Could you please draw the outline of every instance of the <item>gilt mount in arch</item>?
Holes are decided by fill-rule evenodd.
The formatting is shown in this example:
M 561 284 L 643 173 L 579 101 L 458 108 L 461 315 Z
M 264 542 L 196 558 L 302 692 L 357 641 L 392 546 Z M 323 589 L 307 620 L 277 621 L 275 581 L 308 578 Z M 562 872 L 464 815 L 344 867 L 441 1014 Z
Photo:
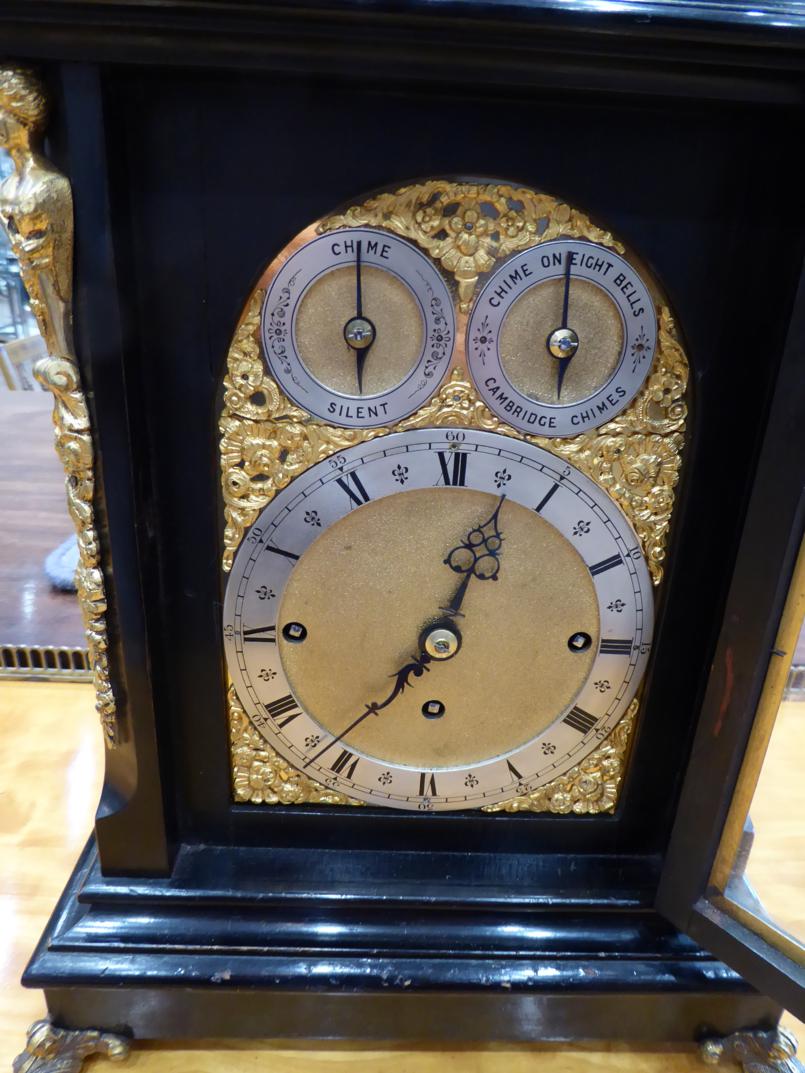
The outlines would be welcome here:
M 341 227 L 372 226 L 384 228 L 413 241 L 440 265 L 456 282 L 459 312 L 468 312 L 480 275 L 488 273 L 497 262 L 538 243 L 564 237 L 585 238 L 622 253 L 624 248 L 610 233 L 595 226 L 586 215 L 546 194 L 510 184 L 458 182 L 442 179 L 435 179 L 382 193 L 325 220 L 320 230 L 327 231 Z

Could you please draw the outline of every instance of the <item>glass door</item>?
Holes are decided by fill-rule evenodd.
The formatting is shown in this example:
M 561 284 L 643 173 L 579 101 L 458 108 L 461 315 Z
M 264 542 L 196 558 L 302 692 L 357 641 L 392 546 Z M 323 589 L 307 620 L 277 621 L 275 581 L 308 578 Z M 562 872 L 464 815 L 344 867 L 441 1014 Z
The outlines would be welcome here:
M 805 364 L 805 284 L 801 281 L 755 472 L 748 476 L 747 513 L 725 525 L 725 555 L 736 555 L 713 653 L 679 653 L 679 657 L 706 660 L 707 679 L 688 765 L 681 775 L 681 792 L 657 894 L 656 907 L 679 928 L 800 1019 L 805 1019 L 805 672 Z

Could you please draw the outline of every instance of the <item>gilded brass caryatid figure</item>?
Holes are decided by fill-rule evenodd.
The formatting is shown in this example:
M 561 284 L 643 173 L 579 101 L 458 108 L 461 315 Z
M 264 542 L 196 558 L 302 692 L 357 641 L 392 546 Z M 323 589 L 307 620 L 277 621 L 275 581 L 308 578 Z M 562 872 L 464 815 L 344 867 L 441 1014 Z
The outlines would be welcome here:
M 47 96 L 42 83 L 33 71 L 18 65 L 0 66 L 0 147 L 9 153 L 15 170 L 0 186 L 0 217 L 18 261 L 33 311 L 50 356 L 37 363 L 34 371 L 38 380 L 54 394 L 55 446 L 65 469 L 68 507 L 77 531 L 79 552 L 76 582 L 87 635 L 99 712 L 107 745 L 114 746 L 118 739 L 116 708 L 108 672 L 106 611 L 107 607 L 94 514 L 94 460 L 89 416 L 71 338 L 73 227 L 72 199 L 69 181 L 40 154 L 41 141 L 48 113 Z

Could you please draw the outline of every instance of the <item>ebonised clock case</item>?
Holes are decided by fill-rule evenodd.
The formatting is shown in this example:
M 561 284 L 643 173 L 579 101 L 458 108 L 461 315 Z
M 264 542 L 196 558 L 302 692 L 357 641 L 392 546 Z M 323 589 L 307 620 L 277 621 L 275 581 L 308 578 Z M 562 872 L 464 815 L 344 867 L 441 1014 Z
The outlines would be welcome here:
M 27 984 L 45 988 L 52 1014 L 63 1023 L 125 1027 L 136 1035 L 391 1036 L 549 1038 L 608 1035 L 615 1016 L 624 1037 L 675 1038 L 775 1021 L 780 1010 L 654 910 L 696 727 L 707 715 L 708 682 L 765 437 L 804 400 L 795 364 L 804 230 L 797 218 L 799 175 L 769 164 L 802 127 L 803 37 L 795 24 L 783 35 L 761 21 L 748 28 L 737 5 L 706 21 L 702 8 L 647 4 L 648 24 L 636 17 L 591 15 L 585 6 L 454 4 L 437 12 L 425 5 L 299 7 L 158 5 L 150 10 L 120 6 L 27 2 L 0 13 L 7 50 L 42 63 L 57 100 L 50 155 L 72 181 L 76 213 L 76 339 L 91 402 L 102 487 L 102 537 L 111 585 L 112 667 L 129 738 L 111 756 L 95 834 L 26 973 Z M 267 259 L 304 225 L 359 192 L 422 174 L 476 174 L 482 167 L 570 198 L 623 235 L 653 267 L 672 299 L 693 365 L 695 410 L 643 718 L 621 803 L 612 817 L 402 816 L 375 810 L 261 809 L 231 804 L 219 614 L 219 499 L 215 453 L 216 385 L 239 307 Z M 753 582 L 757 621 L 740 627 L 747 670 L 738 683 L 746 706 L 758 689 L 781 591 L 770 568 Z M 797 504 L 800 458 L 794 443 L 773 458 L 782 509 L 765 517 L 758 540 L 784 563 L 801 522 Z M 724 753 L 725 782 L 704 794 L 713 830 L 729 801 L 741 728 Z M 359 116 L 367 147 L 358 160 L 344 152 L 343 132 Z M 771 399 L 786 376 L 786 399 Z M 422 44 L 438 30 L 439 50 Z

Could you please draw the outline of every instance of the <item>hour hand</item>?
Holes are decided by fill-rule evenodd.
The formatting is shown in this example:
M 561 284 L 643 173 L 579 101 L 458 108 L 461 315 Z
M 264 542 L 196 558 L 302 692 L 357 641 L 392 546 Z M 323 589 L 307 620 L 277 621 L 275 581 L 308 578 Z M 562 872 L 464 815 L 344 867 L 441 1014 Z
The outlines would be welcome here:
M 462 614 L 460 610 L 470 580 L 473 576 L 481 580 L 497 580 L 500 565 L 499 557 L 503 539 L 498 523 L 499 515 L 505 497 L 505 493 L 500 499 L 494 511 L 486 521 L 470 529 L 463 541 L 451 550 L 444 561 L 453 571 L 463 576 L 449 604 L 441 609 L 449 617 L 457 617 Z

